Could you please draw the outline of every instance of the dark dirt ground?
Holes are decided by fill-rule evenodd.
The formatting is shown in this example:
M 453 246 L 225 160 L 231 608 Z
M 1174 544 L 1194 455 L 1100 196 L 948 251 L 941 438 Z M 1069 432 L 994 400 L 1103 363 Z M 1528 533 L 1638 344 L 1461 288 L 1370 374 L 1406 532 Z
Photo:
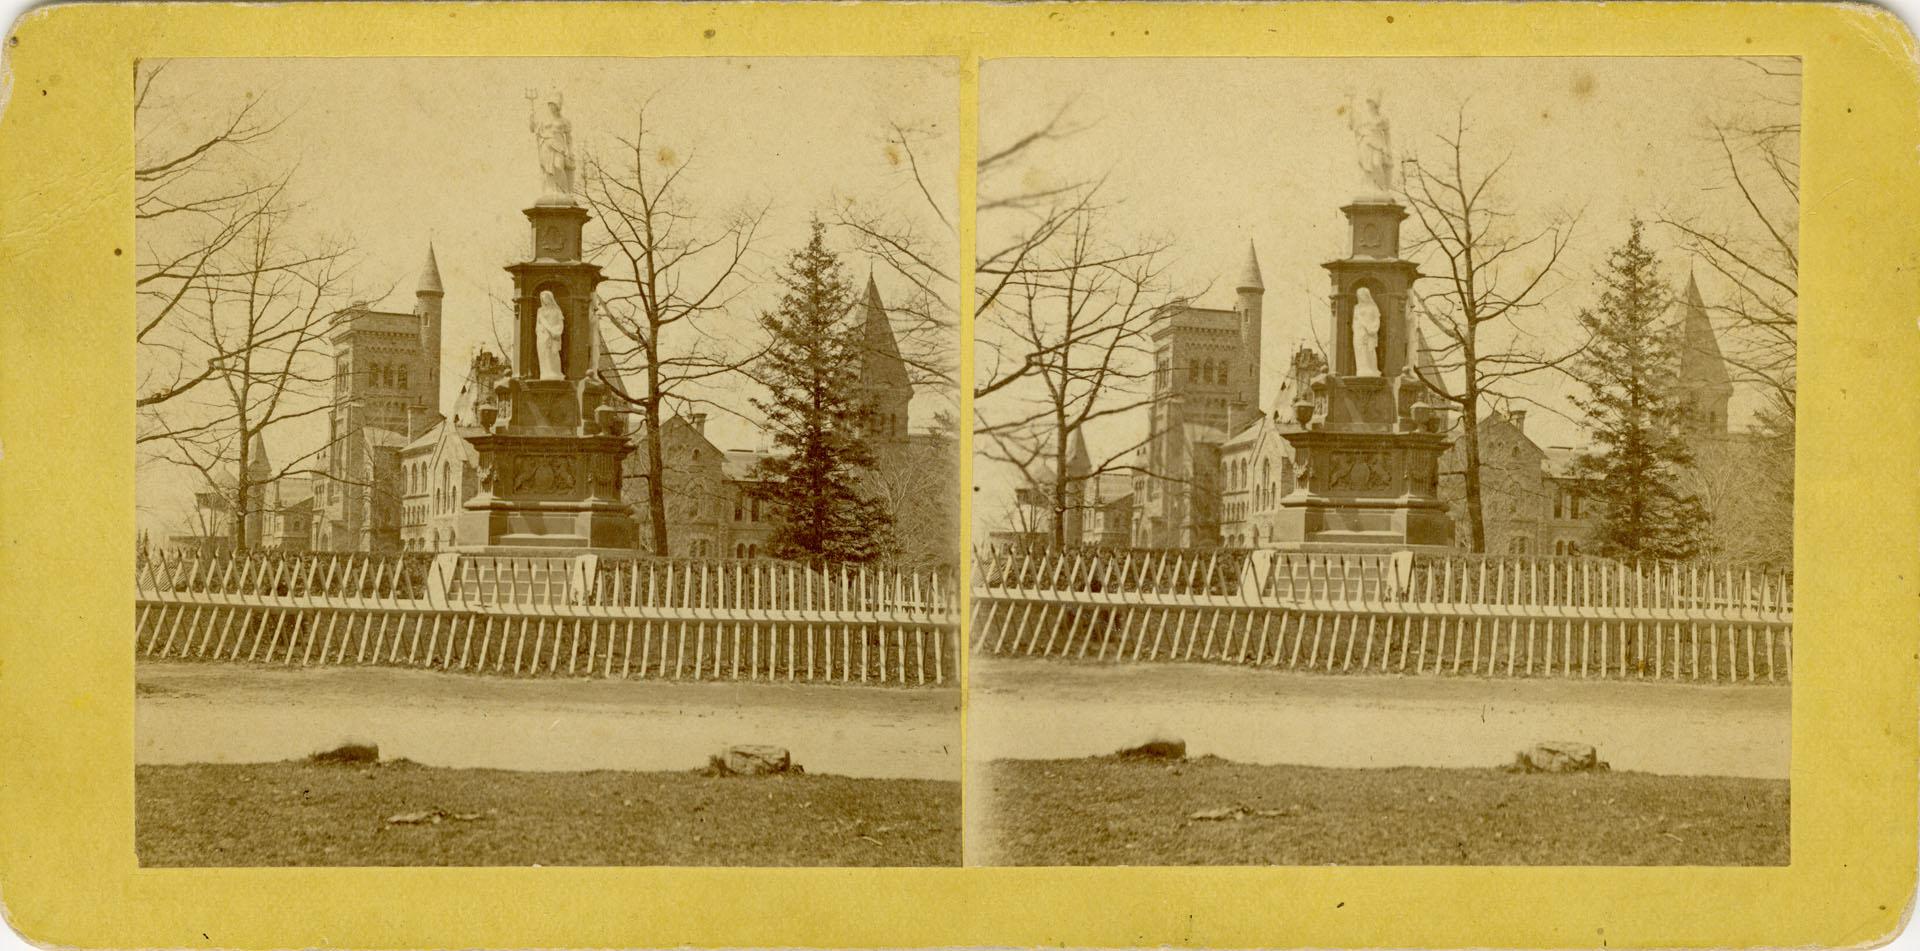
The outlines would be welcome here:
M 1004 865 L 1785 865 L 1790 857 L 1788 782 L 1781 780 L 1656 775 L 1626 772 L 1515 775 L 1498 769 L 1355 769 L 1241 764 L 1211 757 L 1175 761 L 1127 760 L 1112 756 L 1066 760 L 994 760 L 980 768 L 981 836 L 976 862 Z M 1213 821 L 1189 818 L 1196 812 L 1244 807 L 1244 817 Z
M 958 864 L 961 858 L 959 782 L 813 775 L 710 777 L 694 772 L 531 772 L 427 767 L 401 760 L 372 764 L 323 765 L 308 763 L 141 765 L 136 767 L 136 852 L 144 866 L 393 866 L 397 865 L 560 866 L 732 865 L 737 866 L 918 866 Z M 447 815 L 439 823 L 391 824 L 388 817 L 438 809 Z

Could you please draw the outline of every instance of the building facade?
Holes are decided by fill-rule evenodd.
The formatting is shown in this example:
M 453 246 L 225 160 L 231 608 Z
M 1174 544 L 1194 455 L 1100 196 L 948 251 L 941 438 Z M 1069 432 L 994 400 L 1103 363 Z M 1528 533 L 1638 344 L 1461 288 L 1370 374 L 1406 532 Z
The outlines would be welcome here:
M 416 290 L 416 307 L 409 313 L 377 311 L 365 306 L 354 306 L 336 316 L 328 335 L 333 357 L 333 397 L 326 445 L 322 453 L 324 475 L 314 481 L 312 543 L 314 550 L 401 551 L 405 488 L 400 457 L 405 447 L 438 424 L 439 370 L 443 291 L 435 257 L 430 246 Z
M 1135 547 L 1207 547 L 1221 544 L 1223 526 L 1221 454 L 1225 444 L 1258 422 L 1260 415 L 1260 358 L 1264 289 L 1255 249 L 1251 244 L 1235 283 L 1236 302 L 1233 310 L 1182 305 L 1166 308 L 1151 331 L 1154 364 L 1147 436 L 1135 459 L 1132 493 L 1132 542 Z

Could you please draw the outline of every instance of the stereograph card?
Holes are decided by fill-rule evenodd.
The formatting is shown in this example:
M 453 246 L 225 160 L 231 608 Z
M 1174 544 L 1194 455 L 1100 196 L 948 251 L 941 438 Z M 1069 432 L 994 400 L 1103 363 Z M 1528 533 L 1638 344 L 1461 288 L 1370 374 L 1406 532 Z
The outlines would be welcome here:
M 1041 4 L 51 6 L 22 15 L 5 43 L 0 259 L 9 301 L 0 394 L 2 900 L 25 939 L 73 947 L 1098 946 L 1859 946 L 1897 935 L 1914 898 L 1915 498 L 1913 152 L 1920 143 L 1912 33 L 1884 11 L 1827 5 Z

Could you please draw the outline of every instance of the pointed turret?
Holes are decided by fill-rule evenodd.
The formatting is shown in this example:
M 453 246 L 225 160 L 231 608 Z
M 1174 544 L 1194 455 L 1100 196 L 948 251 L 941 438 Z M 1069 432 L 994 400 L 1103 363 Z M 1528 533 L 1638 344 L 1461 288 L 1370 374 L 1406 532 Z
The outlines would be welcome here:
M 1067 473 L 1070 477 L 1083 478 L 1092 472 L 1090 456 L 1082 431 L 1076 427 L 1070 438 L 1067 465 Z
M 425 378 L 418 385 L 424 388 L 425 402 L 435 416 L 440 414 L 440 372 L 442 329 L 442 308 L 444 293 L 433 245 L 430 241 L 416 290 L 416 314 L 419 319 L 419 342 Z
M 261 433 L 256 430 L 248 441 L 247 463 L 245 469 L 246 494 L 245 511 L 238 514 L 244 519 L 247 545 L 257 548 L 265 547 L 266 512 L 270 509 L 270 484 L 272 480 L 272 468 Z
M 905 438 L 907 431 L 909 406 L 912 396 L 912 385 L 889 318 L 873 276 L 870 274 L 860 306 L 863 310 L 861 387 L 871 412 L 870 433 L 881 440 Z
M 1697 433 L 1718 435 L 1727 432 L 1727 413 L 1732 387 L 1725 359 L 1694 276 L 1691 272 L 1679 304 L 1681 312 L 1674 330 L 1678 337 L 1676 391 L 1684 406 L 1686 426 Z
M 1240 321 L 1241 366 L 1237 368 L 1246 418 L 1256 418 L 1264 412 L 1261 388 L 1261 361 L 1264 288 L 1254 242 L 1248 242 L 1247 255 L 1236 285 L 1236 308 Z
M 257 431 L 249 439 L 248 450 L 247 476 L 250 483 L 257 484 L 270 478 L 271 466 L 261 433 Z
M 1253 290 L 1263 291 L 1264 287 L 1254 242 L 1250 240 L 1248 244 L 1247 255 L 1235 288 L 1240 291 Z
M 444 296 L 444 292 L 433 246 L 429 241 L 426 259 L 422 269 L 416 290 L 417 296 L 435 295 Z

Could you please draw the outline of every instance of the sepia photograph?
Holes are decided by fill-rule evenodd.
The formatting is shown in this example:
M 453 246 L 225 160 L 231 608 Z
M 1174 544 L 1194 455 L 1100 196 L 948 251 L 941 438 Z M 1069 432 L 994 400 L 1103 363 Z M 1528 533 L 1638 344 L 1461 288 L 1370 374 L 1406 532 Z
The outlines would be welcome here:
M 958 114 L 956 62 L 921 58 L 494 59 L 143 59 L 134 71 L 136 340 L 135 847 L 142 866 L 598 865 L 927 866 L 961 862 Z
M 968 728 L 968 863 L 995 865 L 1785 865 L 1789 861 L 1800 63 L 1792 58 L 1012 59 L 982 65 L 976 212 Z

